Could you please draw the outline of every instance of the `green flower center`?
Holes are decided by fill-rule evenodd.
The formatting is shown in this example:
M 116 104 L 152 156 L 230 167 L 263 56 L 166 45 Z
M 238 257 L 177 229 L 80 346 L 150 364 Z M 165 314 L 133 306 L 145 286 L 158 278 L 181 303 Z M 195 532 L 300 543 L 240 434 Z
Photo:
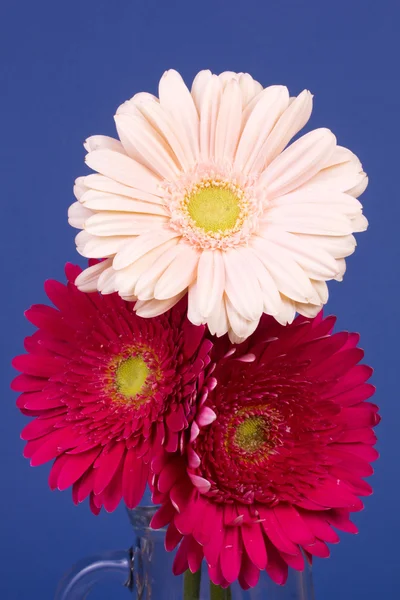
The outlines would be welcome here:
M 227 184 L 221 185 L 198 186 L 196 190 L 188 197 L 186 206 L 189 215 L 196 226 L 202 229 L 206 232 L 224 232 L 234 228 L 241 214 L 241 199 Z
M 247 452 L 252 453 L 258 451 L 265 443 L 268 439 L 268 425 L 265 419 L 261 416 L 252 416 L 241 422 L 237 427 L 234 436 L 234 443 L 241 449 Z
M 118 392 L 128 400 L 133 398 L 142 391 L 149 374 L 149 369 L 145 361 L 139 356 L 134 356 L 123 360 L 117 367 L 115 374 L 115 381 Z

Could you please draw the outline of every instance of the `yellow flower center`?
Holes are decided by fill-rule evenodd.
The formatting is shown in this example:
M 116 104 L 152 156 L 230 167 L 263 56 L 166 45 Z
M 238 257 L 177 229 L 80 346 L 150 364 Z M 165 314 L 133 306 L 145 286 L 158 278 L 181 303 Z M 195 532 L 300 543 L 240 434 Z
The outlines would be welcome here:
M 206 232 L 224 232 L 234 228 L 241 214 L 241 201 L 240 192 L 235 185 L 224 182 L 201 182 L 194 189 L 186 200 L 186 208 L 188 213 L 195 225 Z
M 234 442 L 238 447 L 247 452 L 253 453 L 260 449 L 268 439 L 268 427 L 264 418 L 260 416 L 252 416 L 241 422 L 236 429 L 234 436 Z
M 117 366 L 115 374 L 115 381 L 118 392 L 128 400 L 135 398 L 136 395 L 142 391 L 149 373 L 149 369 L 145 361 L 139 356 L 134 356 L 124 360 Z

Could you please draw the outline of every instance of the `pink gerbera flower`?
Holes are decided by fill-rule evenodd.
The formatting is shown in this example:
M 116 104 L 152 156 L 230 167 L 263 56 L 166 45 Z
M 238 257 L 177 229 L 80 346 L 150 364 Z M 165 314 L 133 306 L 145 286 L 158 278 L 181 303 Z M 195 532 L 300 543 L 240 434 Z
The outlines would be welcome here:
M 23 429 L 22 438 L 27 441 L 24 454 L 36 466 L 55 459 L 49 478 L 50 488 L 63 490 L 73 485 L 73 502 L 79 503 L 89 496 L 92 511 L 97 514 L 103 504 L 107 511 L 114 510 L 122 498 L 130 509 L 140 503 L 149 475 L 149 461 L 162 447 L 169 451 L 177 451 L 180 433 L 188 424 L 186 418 L 203 382 L 203 370 L 210 360 L 208 356 L 212 343 L 204 338 L 204 327 L 193 326 L 186 318 L 186 304 L 183 300 L 170 311 L 155 319 L 143 319 L 133 312 L 132 307 L 115 294 L 108 296 L 81 293 L 72 282 L 82 270 L 67 264 L 66 271 L 68 282 L 66 286 L 56 281 L 47 281 L 45 287 L 48 296 L 56 308 L 38 304 L 27 311 L 26 316 L 39 330 L 24 341 L 27 354 L 16 357 L 12 365 L 23 373 L 16 377 L 12 385 L 14 390 L 21 392 L 17 405 L 25 415 L 37 417 Z
M 245 343 L 235 348 L 224 336 L 211 351 L 217 363 L 213 376 L 217 382 L 216 388 L 199 399 L 199 416 L 193 422 L 185 454 L 166 455 L 153 461 L 155 493 L 153 501 L 163 503 L 151 524 L 156 528 L 169 524 L 166 536 L 166 546 L 170 551 L 180 543 L 173 569 L 178 574 L 189 568 L 194 573 L 205 557 L 211 580 L 218 585 L 227 586 L 238 578 L 243 589 L 255 586 L 261 570 L 266 570 L 275 582 L 284 584 L 289 566 L 302 571 L 305 557 L 328 557 L 327 542 L 338 543 L 339 537 L 333 528 L 355 533 L 357 528 L 349 520 L 350 512 L 362 510 L 363 505 L 359 497 L 369 495 L 372 490 L 363 478 L 374 472 L 369 464 L 379 456 L 373 447 L 376 438 L 372 429 L 379 421 L 376 406 L 365 401 L 374 393 L 374 387 L 366 382 L 373 371 L 367 366 L 358 364 L 364 353 L 357 346 L 359 335 L 344 332 L 332 334 L 335 317 L 322 318 L 322 313 L 312 321 L 299 316 L 292 325 L 284 327 L 265 316 L 259 328 Z

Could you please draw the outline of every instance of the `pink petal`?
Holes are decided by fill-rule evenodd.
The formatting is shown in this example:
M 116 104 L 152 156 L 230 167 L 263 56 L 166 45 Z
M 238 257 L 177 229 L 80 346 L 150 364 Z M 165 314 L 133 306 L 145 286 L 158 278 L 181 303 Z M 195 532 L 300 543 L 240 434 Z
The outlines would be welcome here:
M 306 545 L 314 542 L 315 538 L 312 532 L 302 518 L 295 508 L 288 504 L 279 504 L 274 509 L 275 514 L 283 530 L 288 538 L 292 540 L 295 544 Z
M 264 540 L 264 536 L 259 523 L 253 523 L 253 524 L 240 527 L 241 536 L 249 559 L 259 570 L 264 570 L 267 563 L 267 555 Z
M 125 449 L 125 443 L 120 442 L 112 446 L 110 450 L 103 449 L 102 453 L 96 462 L 96 475 L 94 485 L 94 491 L 95 495 L 100 494 L 107 486 L 109 484 L 123 457 Z
M 97 447 L 85 453 L 74 455 L 70 455 L 68 461 L 66 461 L 58 476 L 57 485 L 58 489 L 62 491 L 68 488 L 76 481 L 91 467 L 99 452 Z
M 136 450 L 132 449 L 127 452 L 123 468 L 122 485 L 123 496 L 126 504 L 129 509 L 135 508 L 140 502 L 143 496 L 146 487 L 149 471 L 149 466 L 136 456 Z
M 227 581 L 231 583 L 237 579 L 241 568 L 242 549 L 242 545 L 239 533 L 239 527 L 227 527 L 225 531 L 221 552 L 221 558 L 220 558 L 222 574 Z

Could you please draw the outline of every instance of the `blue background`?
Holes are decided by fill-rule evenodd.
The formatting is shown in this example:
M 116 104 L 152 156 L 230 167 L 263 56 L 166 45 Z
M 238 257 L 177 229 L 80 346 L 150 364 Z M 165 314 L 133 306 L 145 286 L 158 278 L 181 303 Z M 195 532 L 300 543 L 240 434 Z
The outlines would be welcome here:
M 381 458 L 371 481 L 376 491 L 355 519 L 361 531 L 358 537 L 343 534 L 340 545 L 332 547 L 332 559 L 316 561 L 315 574 L 317 600 L 395 599 L 398 595 L 399 535 L 399 471 L 398 326 L 399 194 L 397 184 L 399 172 L 399 59 L 398 26 L 400 7 L 396 1 L 337 0 L 333 2 L 273 0 L 140 0 L 81 0 L 3 1 L 0 27 L 1 65 L 0 97 L 1 133 L 1 280 L 2 396 L 0 427 L 1 600 L 52 599 L 57 579 L 74 560 L 102 549 L 129 546 L 131 538 L 124 508 L 111 515 L 92 516 L 86 504 L 74 508 L 69 492 L 51 493 L 47 486 L 48 467 L 32 469 L 22 455 L 23 444 L 18 435 L 25 421 L 15 408 L 15 395 L 9 389 L 11 356 L 21 352 L 23 339 L 31 330 L 22 313 L 30 304 L 44 301 L 43 282 L 46 278 L 63 278 L 63 263 L 78 260 L 73 242 L 74 232 L 67 224 L 66 211 L 72 200 L 73 178 L 84 173 L 82 141 L 94 133 L 114 134 L 112 115 L 119 104 L 139 90 L 156 92 L 157 81 L 166 68 L 177 68 L 189 83 L 199 69 L 247 71 L 264 84 L 284 83 L 294 95 L 306 87 L 316 95 L 311 127 L 327 126 L 333 130 L 341 143 L 358 154 L 370 176 L 370 186 L 362 198 L 371 229 L 358 237 L 358 251 L 350 258 L 344 284 L 330 284 L 331 295 L 328 312 L 339 314 L 339 328 L 360 331 L 367 362 L 375 367 L 376 401 L 381 404 L 383 421 L 378 430 Z M 125 591 L 108 587 L 93 594 L 94 600 L 126 598 Z

